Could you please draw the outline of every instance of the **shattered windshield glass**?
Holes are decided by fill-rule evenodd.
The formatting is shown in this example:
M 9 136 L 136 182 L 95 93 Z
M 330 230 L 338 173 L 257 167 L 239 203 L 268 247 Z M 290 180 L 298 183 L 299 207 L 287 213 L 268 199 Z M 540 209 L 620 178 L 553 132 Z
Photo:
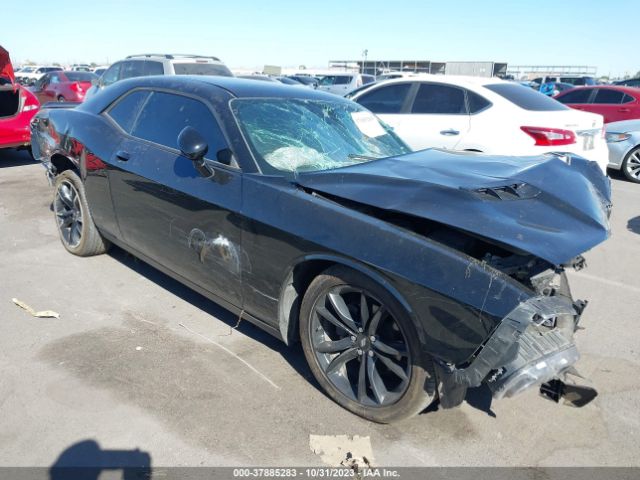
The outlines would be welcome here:
M 335 101 L 280 98 L 248 99 L 233 99 L 231 106 L 235 115 L 255 156 L 261 164 L 261 168 L 266 171 L 295 172 L 326 170 L 408 153 L 411 149 L 370 112 L 357 104 L 340 100 Z

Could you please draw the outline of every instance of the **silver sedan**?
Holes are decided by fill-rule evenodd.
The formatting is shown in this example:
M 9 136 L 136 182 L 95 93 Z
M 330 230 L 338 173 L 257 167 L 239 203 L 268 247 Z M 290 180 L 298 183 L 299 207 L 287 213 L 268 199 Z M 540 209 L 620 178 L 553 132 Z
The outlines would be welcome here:
M 606 139 L 609 150 L 609 161 L 608 168 L 622 171 L 628 180 L 636 183 L 640 183 L 640 120 L 627 120 L 606 124 Z

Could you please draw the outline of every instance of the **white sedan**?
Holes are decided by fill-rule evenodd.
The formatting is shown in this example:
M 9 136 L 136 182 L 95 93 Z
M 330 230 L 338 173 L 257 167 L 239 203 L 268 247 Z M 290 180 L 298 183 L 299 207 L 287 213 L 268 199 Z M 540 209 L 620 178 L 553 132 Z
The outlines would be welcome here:
M 488 154 L 521 156 L 536 155 L 552 152 L 570 152 L 596 162 L 605 174 L 608 161 L 607 144 L 603 136 L 603 116 L 571 109 L 553 99 L 522 85 L 493 78 L 434 75 L 423 75 L 413 78 L 402 78 L 377 83 L 346 96 L 375 113 L 414 149 L 439 148 L 483 152 Z

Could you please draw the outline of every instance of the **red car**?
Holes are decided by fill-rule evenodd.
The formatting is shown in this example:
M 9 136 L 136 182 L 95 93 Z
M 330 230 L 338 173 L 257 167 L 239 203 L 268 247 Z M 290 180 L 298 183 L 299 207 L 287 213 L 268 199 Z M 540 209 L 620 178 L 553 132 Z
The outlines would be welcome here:
M 42 104 L 54 101 L 82 102 L 88 89 L 92 86 L 92 81 L 99 79 L 96 75 L 90 72 L 76 71 L 54 71 L 46 74 L 34 84 L 31 90 Z
M 39 103 L 36 97 L 25 88 L 16 83 L 13 70 L 8 52 L 0 46 L 0 148 L 25 147 L 30 146 L 30 122 L 39 109 Z
M 561 93 L 554 97 L 558 101 L 572 108 L 589 112 L 600 114 L 604 117 L 604 123 L 608 123 L 625 120 L 636 119 L 640 119 L 640 88 L 614 85 L 602 85 L 598 86 L 577 87 Z

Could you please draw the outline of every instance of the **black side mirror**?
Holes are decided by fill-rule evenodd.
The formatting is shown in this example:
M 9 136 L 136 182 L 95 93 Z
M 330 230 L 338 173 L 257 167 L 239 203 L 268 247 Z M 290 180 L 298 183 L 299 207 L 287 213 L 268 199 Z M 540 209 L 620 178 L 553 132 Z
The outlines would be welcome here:
M 183 155 L 194 161 L 201 161 L 208 152 L 208 144 L 202 135 L 195 129 L 187 125 L 180 133 L 177 140 L 179 148 Z

